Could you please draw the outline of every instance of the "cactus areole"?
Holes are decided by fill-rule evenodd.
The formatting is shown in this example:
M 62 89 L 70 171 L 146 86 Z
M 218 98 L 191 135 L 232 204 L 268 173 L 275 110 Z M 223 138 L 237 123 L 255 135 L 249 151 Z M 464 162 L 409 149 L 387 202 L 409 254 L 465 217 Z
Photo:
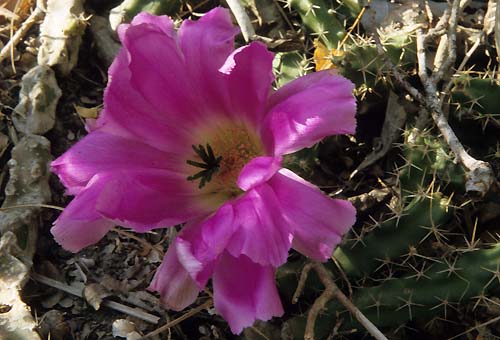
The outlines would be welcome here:
M 295 80 L 273 92 L 272 55 L 262 43 L 255 42 L 235 50 L 232 42 L 239 29 L 232 25 L 228 10 L 216 8 L 197 21 L 185 20 L 176 32 L 171 18 L 143 13 L 136 16 L 131 24 L 121 25 L 118 30 L 123 47 L 109 70 L 109 81 L 104 98 L 104 109 L 86 137 L 52 163 L 52 168 L 74 198 L 55 223 L 51 233 L 65 249 L 76 251 L 97 242 L 117 223 L 139 232 L 185 223 L 181 232 L 170 246 L 149 288 L 159 292 L 164 305 L 178 311 L 194 302 L 211 277 L 215 309 L 228 323 L 234 333 L 239 333 L 257 319 L 265 320 L 282 315 L 283 311 L 274 280 L 275 269 L 285 262 L 291 247 L 316 260 L 327 261 L 342 235 L 355 223 L 355 210 L 349 202 L 328 197 L 311 184 L 281 166 L 282 156 L 312 145 L 329 135 L 355 132 L 355 100 L 352 94 L 353 83 L 328 71 L 314 73 Z

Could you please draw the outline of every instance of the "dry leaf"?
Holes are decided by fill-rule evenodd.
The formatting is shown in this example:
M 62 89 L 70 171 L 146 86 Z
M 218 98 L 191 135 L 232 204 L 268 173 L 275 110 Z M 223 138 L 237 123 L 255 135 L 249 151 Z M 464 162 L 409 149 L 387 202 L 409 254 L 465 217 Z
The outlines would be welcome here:
M 118 319 L 113 322 L 112 327 L 112 333 L 114 337 L 120 337 L 125 338 L 128 340 L 136 340 L 142 337 L 140 333 L 136 330 L 136 327 L 134 323 L 129 321 L 125 319 Z
M 87 108 L 82 106 L 74 105 L 74 107 L 76 111 L 79 116 L 85 119 L 95 119 L 98 117 L 98 113 L 100 109 L 100 106 L 93 107 L 91 108 Z
M 102 285 L 97 283 L 86 285 L 83 291 L 83 296 L 88 303 L 96 310 L 99 310 L 101 304 L 104 298 L 108 297 L 108 296 L 112 295 L 111 292 Z
M 316 67 L 316 71 L 318 71 L 336 68 L 332 61 L 332 57 L 339 57 L 343 56 L 344 52 L 339 50 L 333 49 L 329 52 L 328 48 L 317 39 L 313 42 L 315 47 L 313 58 L 314 56 L 314 60 Z

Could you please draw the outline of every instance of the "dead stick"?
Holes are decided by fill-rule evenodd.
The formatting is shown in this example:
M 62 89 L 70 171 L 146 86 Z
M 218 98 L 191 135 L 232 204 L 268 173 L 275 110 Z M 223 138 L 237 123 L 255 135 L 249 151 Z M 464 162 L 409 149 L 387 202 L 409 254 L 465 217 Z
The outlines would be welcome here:
M 32 26 L 42 17 L 44 13 L 41 8 L 37 5 L 34 10 L 29 17 L 25 20 L 21 26 L 12 37 L 9 41 L 2 49 L 0 52 L 0 63 L 10 55 L 11 49 L 15 47 L 20 41 Z
M 481 31 L 481 32 L 476 39 L 473 45 L 466 53 L 461 63 L 457 69 L 457 73 L 461 72 L 466 65 L 467 63 L 474 53 L 479 46 L 485 35 L 484 31 Z M 454 84 L 451 80 L 444 87 L 443 91 L 441 91 L 445 94 L 448 94 Z M 443 103 L 443 101 L 445 97 L 444 95 L 441 99 L 441 106 Z
M 460 0 L 454 0 L 451 7 L 450 15 L 449 19 L 447 40 L 448 44 L 447 49 L 447 57 L 443 63 L 439 68 L 435 75 L 433 75 L 432 81 L 435 85 L 444 78 L 454 64 L 456 60 L 456 37 L 458 16 Z
M 484 327 L 493 323 L 500 321 L 500 316 L 498 316 L 488 321 L 475 326 L 459 334 L 447 339 L 448 340 L 456 339 L 457 338 L 467 334 L 482 327 Z
M 457 20 L 460 0 L 454 0 L 451 8 L 450 21 L 448 33 L 448 57 L 438 70 L 432 77 L 428 77 L 426 71 L 426 52 L 423 35 L 421 30 L 417 30 L 417 55 L 419 74 L 421 80 L 424 86 L 425 98 L 422 103 L 430 113 L 435 123 L 444 139 L 457 159 L 467 170 L 466 192 L 476 192 L 483 196 L 487 193 L 494 180 L 493 172 L 489 163 L 476 159 L 469 155 L 448 123 L 443 111 L 441 100 L 439 99 L 436 84 L 443 79 L 452 67 L 456 59 L 456 40 Z
M 331 274 L 323 265 L 322 263 L 316 262 L 310 262 L 304 267 L 299 280 L 299 286 L 294 295 L 294 299 L 298 298 L 303 288 L 310 269 L 314 269 L 317 273 L 322 283 L 325 287 L 325 291 L 315 301 L 308 314 L 305 332 L 304 339 L 309 340 L 314 340 L 314 329 L 317 317 L 324 309 L 326 303 L 334 298 L 336 298 L 358 321 L 376 340 L 388 340 L 383 334 L 342 292 L 335 283 Z
M 312 267 L 312 263 L 307 263 L 303 268 L 299 279 L 297 287 L 294 294 L 292 298 L 292 303 L 295 304 L 297 303 L 305 287 L 305 284 L 309 273 Z
M 241 4 L 239 0 L 227 0 L 228 5 L 234 15 L 239 26 L 241 28 L 242 34 L 246 42 L 254 40 L 256 34 L 252 24 L 245 10 Z
M 206 302 L 199 306 L 185 313 L 179 317 L 171 321 L 157 329 L 153 331 L 138 339 L 139 340 L 144 340 L 154 336 L 160 334 L 165 331 L 185 320 L 193 316 L 198 313 L 204 309 L 211 307 L 213 303 L 212 299 L 210 299 L 206 301 Z
M 483 196 L 487 193 L 494 180 L 493 172 L 489 163 L 476 159 L 469 155 L 449 125 L 444 115 L 438 95 L 435 83 L 438 80 L 451 68 L 452 64 L 446 62 L 448 70 L 442 67 L 432 78 L 425 76 L 421 79 L 424 84 L 424 95 L 407 81 L 404 76 L 387 57 L 376 30 L 373 34 L 379 56 L 383 59 L 389 68 L 394 78 L 416 101 L 420 102 L 431 115 L 440 132 L 457 159 L 467 170 L 466 191 L 478 193 Z M 457 0 L 453 4 L 450 21 L 454 21 L 452 17 L 458 13 Z M 425 49 L 417 49 L 418 56 L 418 60 L 425 60 Z M 449 32 L 453 37 L 449 38 L 449 43 L 457 44 L 450 28 Z M 456 47 L 449 45 L 449 54 L 453 55 Z M 425 65 L 419 64 L 420 74 Z M 427 40 L 424 37 L 423 41 Z
M 160 318 L 156 316 L 143 311 L 137 308 L 133 308 L 114 301 L 104 300 L 101 305 L 143 320 L 153 324 L 157 324 Z M 83 293 L 82 289 L 70 286 L 64 283 L 42 275 L 33 272 L 29 275 L 36 281 L 46 285 L 57 289 L 67 293 L 78 297 L 83 298 Z

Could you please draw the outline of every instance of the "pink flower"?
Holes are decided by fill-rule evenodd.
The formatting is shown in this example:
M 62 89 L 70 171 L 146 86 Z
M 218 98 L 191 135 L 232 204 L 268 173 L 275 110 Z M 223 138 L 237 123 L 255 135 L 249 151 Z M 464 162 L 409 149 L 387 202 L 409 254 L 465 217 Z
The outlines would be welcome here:
M 313 145 L 329 134 L 355 133 L 355 104 L 351 82 L 328 71 L 317 72 L 300 78 L 273 92 L 272 55 L 263 44 L 255 42 L 234 51 L 233 38 L 239 32 L 232 24 L 227 10 L 217 7 L 197 21 L 184 20 L 177 33 L 169 17 L 157 17 L 144 13 L 136 16 L 131 25 L 120 25 L 119 32 L 123 47 L 109 71 L 109 82 L 104 99 L 104 109 L 91 132 L 52 164 L 53 170 L 75 198 L 56 221 L 52 231 L 55 238 L 64 248 L 75 252 L 98 241 L 117 223 L 140 232 L 185 223 L 182 231 L 170 247 L 149 288 L 160 293 L 163 304 L 179 311 L 192 303 L 212 277 L 215 308 L 228 322 L 233 332 L 238 333 L 257 319 L 265 320 L 284 314 L 274 280 L 275 269 L 285 262 L 291 247 L 312 259 L 326 261 L 341 237 L 355 222 L 355 209 L 346 201 L 329 198 L 314 186 L 280 166 L 282 155 Z

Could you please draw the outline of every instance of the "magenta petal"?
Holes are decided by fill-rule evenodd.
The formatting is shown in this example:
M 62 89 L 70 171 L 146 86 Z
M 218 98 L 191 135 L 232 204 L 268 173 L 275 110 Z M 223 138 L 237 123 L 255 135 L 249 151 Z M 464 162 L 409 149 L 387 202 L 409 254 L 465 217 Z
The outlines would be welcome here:
M 240 198 L 233 203 L 235 230 L 233 235 L 226 249 L 234 256 L 238 257 L 242 254 L 246 255 L 254 262 L 264 265 L 270 265 L 277 267 L 286 261 L 291 244 L 292 237 L 289 223 L 283 218 L 278 200 L 274 193 L 267 184 L 263 184 L 248 191 Z
M 170 17 L 164 15 L 160 16 L 154 15 L 147 12 L 141 12 L 134 17 L 130 25 L 136 25 L 147 24 L 151 28 L 158 31 L 163 33 L 168 36 L 175 37 L 174 24 Z
M 186 62 L 178 45 L 176 36 L 174 31 L 167 30 L 167 33 L 159 27 L 154 23 L 130 25 L 121 37 L 124 47 L 128 52 L 130 76 L 130 85 L 135 89 L 150 103 L 157 113 L 168 114 L 185 121 L 186 114 L 191 117 L 195 107 L 191 105 L 191 85 L 185 72 Z
M 257 42 L 253 42 L 234 51 L 228 58 L 220 70 L 222 73 L 226 74 L 225 79 L 228 89 L 229 96 L 227 109 L 234 119 L 245 119 L 252 124 L 254 128 L 259 127 L 263 118 L 265 111 L 265 105 L 271 92 L 271 86 L 274 79 L 272 68 L 273 54 L 269 52 L 264 44 Z
M 130 24 L 122 24 L 118 26 L 117 32 L 120 39 L 123 42 L 126 38 L 126 33 L 130 27 L 142 25 L 143 28 L 146 28 L 146 31 L 152 31 L 156 32 L 161 33 L 175 40 L 176 36 L 173 22 L 170 17 L 166 16 L 158 16 L 151 14 L 147 12 L 141 12 L 135 16 Z
M 214 215 L 202 221 L 184 227 L 181 234 L 177 238 L 177 253 L 180 261 L 200 288 L 204 286 L 212 274 L 215 261 L 224 250 L 233 233 L 234 219 L 233 207 L 229 204 L 225 204 L 217 210 Z
M 343 234 L 350 229 L 356 219 L 356 210 L 349 201 L 329 198 L 318 189 L 287 169 L 282 169 L 268 182 L 278 198 L 284 214 L 294 226 L 292 246 L 298 251 L 309 257 L 319 261 L 325 261 L 331 256 L 334 248 L 340 241 Z
M 221 257 L 216 266 L 213 277 L 214 299 L 214 304 L 216 309 L 228 323 L 233 333 L 238 334 L 246 327 L 251 326 L 256 319 L 267 321 L 274 316 L 280 316 L 284 313 L 280 299 L 276 288 L 274 276 L 274 269 L 270 266 L 262 266 L 253 262 L 247 257 L 243 255 L 237 258 L 232 256 L 225 252 Z
M 178 156 L 163 152 L 148 145 L 140 142 L 109 134 L 98 131 L 94 132 L 86 136 L 65 153 L 54 161 L 51 164 L 52 171 L 58 175 L 70 194 L 76 194 L 87 185 L 88 181 L 96 174 L 108 171 L 114 171 L 138 169 L 165 169 L 172 168 L 176 165 L 175 160 Z M 178 164 L 182 160 L 178 160 Z
M 206 71 L 216 72 L 224 63 L 226 59 L 233 51 L 234 36 L 240 31 L 232 23 L 229 10 L 219 7 L 208 12 L 198 20 L 194 21 L 190 20 L 184 20 L 179 30 L 179 43 L 190 71 L 192 75 L 200 75 L 202 79 Z
M 311 146 L 327 136 L 337 134 L 354 133 L 356 124 L 355 119 L 356 106 L 354 97 L 352 93 L 354 86 L 350 81 L 329 71 L 322 71 L 310 74 L 297 79 L 282 87 L 270 97 L 268 112 L 263 131 L 263 135 L 267 145 L 274 145 L 274 155 L 280 155 L 297 151 L 305 147 Z
M 266 181 L 272 177 L 281 167 L 281 157 L 276 157 L 264 156 L 262 157 L 257 157 L 253 159 L 248 163 L 244 167 L 240 173 L 237 182 L 238 186 L 243 190 L 246 191 L 252 188 L 257 185 Z
M 172 226 L 189 220 L 207 214 L 207 209 L 200 205 L 196 199 L 198 194 L 192 191 L 191 183 L 186 180 L 184 176 L 164 170 L 147 169 L 148 170 L 114 172 L 112 177 L 97 204 L 97 210 L 105 217 L 125 226 L 133 228 L 137 231 L 142 232 L 155 228 Z
M 109 70 L 109 81 L 104 100 L 104 109 L 98 120 L 97 125 L 108 132 L 121 135 L 128 138 L 133 138 L 162 150 L 166 149 L 175 152 L 180 152 L 183 145 L 191 145 L 188 139 L 193 135 L 187 124 L 193 120 L 196 106 L 192 106 L 190 81 L 184 74 L 184 59 L 178 47 L 171 20 L 166 17 L 155 17 L 148 14 L 142 14 L 135 19 L 133 24 L 120 26 L 120 35 L 124 45 Z
M 114 225 L 114 223 L 105 219 L 97 213 L 95 208 L 96 202 L 108 180 L 107 176 L 95 176 L 90 182 L 88 186 L 77 195 L 64 210 L 55 222 L 51 230 L 55 240 L 64 248 L 69 251 L 76 252 L 87 246 L 98 242 Z
M 208 12 L 197 21 L 185 20 L 178 30 L 179 44 L 186 61 L 185 78 L 189 80 L 193 86 L 194 98 L 196 107 L 203 117 L 225 114 L 227 110 L 226 103 L 228 99 L 227 89 L 223 79 L 223 74 L 218 70 L 223 66 L 228 56 L 234 51 L 234 36 L 240 31 L 232 24 L 229 10 L 218 7 Z
M 179 311 L 185 308 L 194 302 L 196 299 L 200 290 L 189 274 L 181 264 L 177 256 L 176 249 L 176 241 L 170 246 L 165 255 L 162 263 L 157 270 L 149 287 L 148 290 L 160 292 L 161 301 L 167 308 Z
M 237 258 L 232 256 L 225 252 L 217 263 L 213 277 L 214 301 L 214 305 L 216 310 L 228 323 L 233 333 L 238 334 L 246 327 L 251 326 L 256 319 L 266 321 L 270 319 L 274 316 L 281 316 L 284 312 L 277 290 L 275 283 L 274 272 L 274 268 L 270 266 L 262 266 L 253 262 L 247 257 L 243 255 Z

